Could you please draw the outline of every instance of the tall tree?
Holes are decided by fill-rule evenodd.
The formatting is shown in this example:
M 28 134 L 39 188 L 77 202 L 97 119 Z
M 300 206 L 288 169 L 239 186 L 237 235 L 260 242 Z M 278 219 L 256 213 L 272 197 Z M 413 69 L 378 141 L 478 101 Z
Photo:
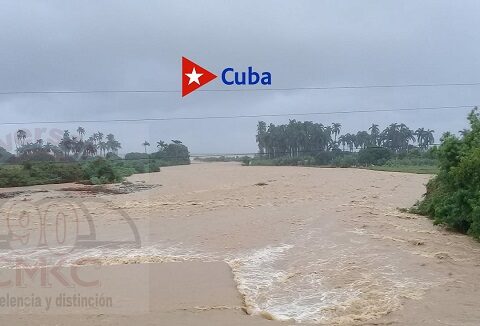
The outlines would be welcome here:
M 337 135 L 339 135 L 341 131 L 341 124 L 339 123 L 332 123 L 332 131 L 334 135 L 334 140 L 336 144 L 337 141 Z
M 370 136 L 371 136 L 370 138 L 372 145 L 377 146 L 375 145 L 380 145 L 379 142 L 380 129 L 378 124 L 372 124 L 370 128 L 369 126 Z
M 25 144 L 25 140 L 27 137 L 27 132 L 21 129 L 16 132 L 16 134 L 17 140 L 20 145 L 24 145 Z
M 257 130 L 256 141 L 258 145 L 259 151 L 259 152 L 262 156 L 265 152 L 265 146 L 266 148 L 265 141 L 265 136 L 267 132 L 267 130 L 266 123 L 263 121 L 259 121 L 257 125 Z
M 85 129 L 83 127 L 79 126 L 77 129 L 77 132 L 80 137 L 80 141 L 81 139 L 82 141 L 85 134 Z
M 168 145 L 167 144 L 167 143 L 161 140 L 157 142 L 157 148 L 160 150 L 165 150 Z
M 345 135 L 342 135 L 340 136 L 338 141 L 342 144 L 342 151 L 345 151 L 346 139 Z
M 424 139 L 425 149 L 426 149 L 430 148 L 428 147 L 434 144 L 435 140 L 434 135 L 433 135 L 435 131 L 429 129 L 425 131 L 425 135 Z
M 143 147 L 144 145 L 145 150 L 145 154 L 147 154 L 147 147 L 151 145 L 150 144 L 149 142 L 145 140 L 142 144 Z

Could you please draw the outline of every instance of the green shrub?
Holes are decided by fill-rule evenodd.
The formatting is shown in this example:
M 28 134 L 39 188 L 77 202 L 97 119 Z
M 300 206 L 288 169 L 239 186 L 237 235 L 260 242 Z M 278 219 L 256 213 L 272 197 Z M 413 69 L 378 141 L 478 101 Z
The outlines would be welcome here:
M 358 162 L 357 159 L 357 155 L 353 153 L 349 153 L 341 156 L 337 156 L 333 161 L 332 164 L 337 167 L 346 168 L 350 167 L 357 166 Z
M 257 166 L 311 166 L 316 165 L 316 161 L 314 157 L 309 156 L 297 157 L 290 157 L 287 156 L 283 157 L 279 157 L 271 159 L 257 157 L 252 159 L 248 157 L 243 158 L 244 162 L 248 162 L 248 165 Z
M 133 152 L 132 153 L 128 153 L 125 155 L 125 159 L 128 160 L 149 159 L 149 155 L 147 153 L 143 153 Z
M 93 184 L 101 184 L 108 183 L 121 182 L 124 176 L 122 176 L 121 170 L 114 168 L 113 162 L 100 158 L 93 161 L 88 162 L 83 165 L 84 179 L 89 180 Z
M 249 166 L 251 163 L 252 158 L 248 156 L 243 156 L 241 159 L 242 165 L 247 166 Z
M 25 170 L 19 167 L 0 167 L 0 187 L 11 187 L 24 186 L 29 185 L 30 180 L 28 171 Z
M 158 151 L 150 155 L 151 158 L 159 160 L 167 165 L 164 166 L 173 165 L 179 165 L 190 164 L 190 156 L 188 148 L 184 144 L 178 143 L 169 143 L 171 144 L 166 144 Z
M 92 158 L 86 161 L 80 162 L 44 162 L 24 161 L 14 165 L 0 165 L 0 187 L 26 186 L 44 184 L 74 182 L 85 182 L 93 184 L 100 184 L 120 182 L 125 178 L 136 173 L 160 172 L 160 166 L 167 166 L 172 165 L 171 161 L 163 161 L 151 159 L 125 160 L 120 160 L 113 154 L 108 156 L 108 159 L 100 158 Z
M 337 155 L 335 152 L 326 151 L 324 152 L 319 152 L 319 153 L 315 155 L 315 164 L 318 165 L 330 165 L 334 159 Z
M 381 147 L 368 147 L 359 151 L 358 156 L 358 163 L 365 165 L 384 165 L 392 156 L 391 150 Z
M 159 172 L 160 170 L 161 162 L 155 160 L 149 159 L 147 160 L 127 160 L 121 161 L 116 163 L 115 166 L 122 169 L 126 169 L 124 170 L 132 172 L 126 176 L 137 173 L 142 173 Z
M 442 143 L 438 149 L 436 154 L 439 160 L 439 174 L 427 184 L 427 191 L 423 200 L 414 207 L 413 211 L 435 218 L 436 223 L 444 224 L 458 231 L 470 234 L 480 240 L 480 117 L 476 108 L 469 116 L 471 130 L 460 139 L 448 133 L 442 138 Z
M 120 158 L 117 154 L 110 152 L 108 152 L 105 157 L 105 158 L 109 160 L 113 160 L 116 161 L 121 160 L 121 156 Z
M 36 163 L 26 161 L 22 165 L 8 166 L 0 167 L 0 187 L 28 186 L 31 185 L 56 183 L 73 182 L 81 180 L 83 177 L 83 171 L 78 163 Z

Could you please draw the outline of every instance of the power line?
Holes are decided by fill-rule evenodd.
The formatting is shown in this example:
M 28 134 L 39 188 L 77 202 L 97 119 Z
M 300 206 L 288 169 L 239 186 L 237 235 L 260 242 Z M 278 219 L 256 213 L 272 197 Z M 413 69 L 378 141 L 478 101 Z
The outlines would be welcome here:
M 460 105 L 456 106 L 447 106 L 425 107 L 399 108 L 394 109 L 350 110 L 331 111 L 321 112 L 289 113 L 269 114 L 247 115 L 217 116 L 181 117 L 176 117 L 164 118 L 160 117 L 156 118 L 133 118 L 111 119 L 81 120 L 68 120 L 46 121 L 13 122 L 0 122 L 0 125 L 17 125 L 40 124 L 57 124 L 80 123 L 116 123 L 139 122 L 171 121 L 184 120 L 200 120 L 223 119 L 259 118 L 272 117 L 302 116 L 323 115 L 346 114 L 367 113 L 390 112 L 415 111 L 430 110 L 439 110 L 468 109 L 473 109 L 476 105 Z
M 320 90 L 362 89 L 381 88 L 404 88 L 427 87 L 454 87 L 479 86 L 480 82 L 474 82 L 472 83 L 444 83 L 410 84 L 382 85 L 354 85 L 332 86 L 310 87 L 297 87 L 275 88 L 246 88 L 224 89 L 200 89 L 196 92 L 240 92 L 279 91 Z M 131 90 L 63 90 L 41 91 L 30 90 L 10 91 L 0 91 L 0 95 L 36 95 L 47 94 L 59 95 L 82 94 L 109 94 L 113 93 L 124 94 L 132 93 L 130 94 L 167 93 L 181 93 L 181 90 L 141 90 L 143 89 Z

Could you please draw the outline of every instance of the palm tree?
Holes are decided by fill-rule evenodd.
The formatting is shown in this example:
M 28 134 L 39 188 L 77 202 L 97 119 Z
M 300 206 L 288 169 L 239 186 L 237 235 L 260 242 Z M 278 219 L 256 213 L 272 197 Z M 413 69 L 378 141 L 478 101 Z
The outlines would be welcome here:
M 337 135 L 340 134 L 341 130 L 341 124 L 339 123 L 332 123 L 332 131 L 334 135 L 335 140 L 334 138 L 335 144 L 337 141 Z
M 111 134 L 108 134 L 106 138 L 107 140 L 106 144 L 107 148 L 107 151 L 110 150 L 114 153 L 116 154 L 118 153 L 118 149 L 121 148 L 121 144 L 116 140 L 114 135 L 110 133 Z
M 358 146 L 358 147 L 365 148 L 370 144 L 370 135 L 365 131 L 359 131 L 356 136 L 356 142 Z
M 158 141 L 157 144 L 157 148 L 160 150 L 164 150 L 167 146 L 166 142 L 162 141 Z
M 259 151 L 260 154 L 263 155 L 265 151 L 265 136 L 267 132 L 266 123 L 263 121 L 259 121 L 257 125 L 257 130 L 256 141 L 258 145 Z
M 53 145 L 49 142 L 48 142 L 44 145 L 44 149 L 46 153 L 54 152 L 53 151 L 53 150 L 55 146 Z
M 400 124 L 401 144 L 401 149 L 408 151 L 410 141 L 415 142 L 415 133 L 404 124 L 402 124 L 404 123 Z
M 100 151 L 100 155 L 102 155 L 103 152 L 103 156 L 106 156 L 106 152 L 108 147 L 106 142 L 100 141 L 97 146 Z
M 333 144 L 333 140 L 331 137 L 331 136 L 333 133 L 333 128 L 330 126 L 328 126 L 324 128 L 324 132 L 325 138 L 326 144 L 325 142 L 326 147 L 325 150 L 331 149 Z
M 342 151 L 345 151 L 346 139 L 347 138 L 343 135 L 341 135 L 338 140 L 340 144 L 341 142 L 342 146 Z
M 77 154 L 78 152 L 79 147 L 77 137 L 75 136 L 74 135 L 71 139 L 71 149 L 73 153 L 73 154 Z
M 425 135 L 424 139 L 425 149 L 428 149 L 428 147 L 434 144 L 435 140 L 434 136 L 433 135 L 435 131 L 433 130 L 427 129 L 429 130 L 425 131 Z
M 379 136 L 380 132 L 379 125 L 377 124 L 372 124 L 369 128 L 368 130 L 370 131 L 371 141 L 373 145 L 379 145 Z
M 75 147 L 73 148 L 75 153 L 78 157 L 79 158 L 83 155 L 85 148 L 85 142 L 82 140 L 78 140 L 80 141 L 76 141 L 73 146 Z
M 149 142 L 145 140 L 142 144 L 144 146 L 145 150 L 145 154 L 147 154 L 147 146 L 150 146 L 150 143 Z
M 380 135 L 380 141 L 383 146 L 390 149 L 395 152 L 406 151 L 408 150 L 410 141 L 415 141 L 415 133 L 404 124 L 393 123 L 384 130 Z
M 423 148 L 424 144 L 425 136 L 425 129 L 423 128 L 418 128 L 415 132 L 416 137 L 417 135 L 417 142 L 420 148 Z
M 353 149 L 356 142 L 355 135 L 353 135 L 349 133 L 348 133 L 344 135 L 346 144 L 349 148 L 350 152 L 353 152 Z
M 92 156 L 96 155 L 97 151 L 96 145 L 91 141 L 88 141 L 85 143 L 84 152 L 87 156 Z
M 78 135 L 80 136 L 80 140 L 83 140 L 83 136 L 85 135 L 85 129 L 82 127 L 78 127 L 77 130 Z
M 99 142 L 103 141 L 103 137 L 104 135 L 103 133 L 99 131 L 98 133 L 97 131 L 97 139 Z
M 115 154 L 118 154 L 118 150 L 122 148 L 121 143 L 115 140 L 115 143 L 114 141 L 113 146 L 112 150 L 113 150 Z
M 27 136 L 27 132 L 21 129 L 16 132 L 17 144 L 17 151 L 18 149 L 18 144 L 22 145 L 21 146 L 25 145 L 25 140 Z
M 64 130 L 64 132 L 63 137 L 59 143 L 59 147 L 63 150 L 64 154 L 64 155 L 66 158 L 69 154 L 72 148 L 72 140 L 70 139 L 70 135 L 68 130 Z

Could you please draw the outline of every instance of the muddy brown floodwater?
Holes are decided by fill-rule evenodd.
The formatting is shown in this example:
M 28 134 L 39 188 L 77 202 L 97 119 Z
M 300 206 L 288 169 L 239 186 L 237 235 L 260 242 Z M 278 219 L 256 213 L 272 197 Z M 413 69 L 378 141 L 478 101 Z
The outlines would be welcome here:
M 97 240 L 110 241 L 135 240 L 131 227 L 122 214 L 126 214 L 138 232 L 137 248 L 96 246 L 72 250 L 64 256 L 64 265 L 99 263 L 106 265 L 141 263 L 174 264 L 179 272 L 161 275 L 162 280 L 173 278 L 169 286 L 188 297 L 188 290 L 179 275 L 187 276 L 192 262 L 213 263 L 209 279 L 209 268 L 202 267 L 202 284 L 207 284 L 216 298 L 208 297 L 200 307 L 180 307 L 151 314 L 116 316 L 101 315 L 89 320 L 89 324 L 126 324 L 136 321 L 140 325 L 161 320 L 168 324 L 203 325 L 266 325 L 280 323 L 355 325 L 480 325 L 480 244 L 466 236 L 447 231 L 423 217 L 401 212 L 398 208 L 408 208 L 420 199 L 431 176 L 352 169 L 285 167 L 244 167 L 236 163 L 195 163 L 188 166 L 168 167 L 157 173 L 131 176 L 125 187 L 140 190 L 127 193 L 82 191 L 73 185 L 51 185 L 8 190 L 20 192 L 11 198 L 0 199 L 2 215 L 18 209 L 32 213 L 47 202 L 61 203 L 63 213 L 68 216 L 82 202 L 94 221 Z M 13 253 L 2 251 L 4 268 L 16 267 L 8 263 L 12 255 L 37 256 L 42 252 L 32 244 L 23 246 Z M 87 316 L 78 314 L 74 317 L 54 317 L 80 326 Z M 54 315 L 29 320 L 26 316 L 22 320 L 27 324 L 50 322 Z M 222 303 L 222 290 L 229 284 L 231 278 L 232 289 Z M 79 229 L 85 229 L 85 222 L 79 221 Z M 232 290 L 239 295 L 237 299 L 231 297 Z M 5 314 L 0 321 L 11 322 Z M 218 262 L 225 264 L 228 268 L 218 267 Z M 34 233 L 36 225 L 30 225 L 30 230 Z

